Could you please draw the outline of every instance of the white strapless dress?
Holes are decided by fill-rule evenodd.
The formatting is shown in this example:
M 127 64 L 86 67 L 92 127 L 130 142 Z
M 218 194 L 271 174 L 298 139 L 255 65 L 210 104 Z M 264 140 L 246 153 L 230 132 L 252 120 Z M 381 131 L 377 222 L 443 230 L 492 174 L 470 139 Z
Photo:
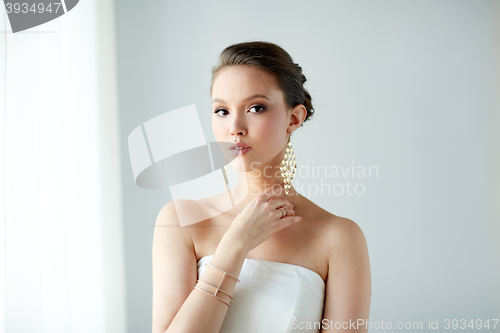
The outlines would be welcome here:
M 297 265 L 246 258 L 242 267 L 239 277 L 240 281 L 236 285 L 231 303 L 219 333 L 267 333 L 320 332 L 324 303 L 325 283 L 319 274 L 307 268 Z M 203 274 L 213 255 L 201 257 L 197 264 L 198 270 L 198 278 Z

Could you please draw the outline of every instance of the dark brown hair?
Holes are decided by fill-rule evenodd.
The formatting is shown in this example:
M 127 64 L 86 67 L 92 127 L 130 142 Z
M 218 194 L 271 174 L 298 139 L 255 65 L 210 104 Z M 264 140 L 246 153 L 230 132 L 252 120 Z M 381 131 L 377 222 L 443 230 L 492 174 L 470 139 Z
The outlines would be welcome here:
M 304 122 L 308 120 L 313 115 L 314 111 L 312 105 L 311 96 L 303 86 L 306 81 L 306 77 L 302 73 L 302 69 L 298 64 L 294 63 L 292 58 L 284 49 L 277 45 L 272 43 L 259 41 L 236 44 L 229 46 L 222 51 L 219 60 L 219 64 L 212 69 L 212 85 L 218 72 L 223 68 L 228 66 L 245 65 L 256 67 L 267 71 L 276 77 L 278 85 L 284 93 L 285 101 L 289 107 L 294 107 L 300 104 L 304 105 L 307 111 L 307 115 Z

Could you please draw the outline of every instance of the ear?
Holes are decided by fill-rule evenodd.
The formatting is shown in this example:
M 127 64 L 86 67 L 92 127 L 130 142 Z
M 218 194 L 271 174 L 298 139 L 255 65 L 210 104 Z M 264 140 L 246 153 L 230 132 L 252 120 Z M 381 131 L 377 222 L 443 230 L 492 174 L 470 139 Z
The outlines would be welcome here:
M 293 132 L 298 128 L 299 128 L 304 121 L 307 115 L 307 111 L 304 105 L 300 104 L 299 104 L 292 109 L 290 115 L 290 120 L 288 128 L 288 130 L 291 134 Z

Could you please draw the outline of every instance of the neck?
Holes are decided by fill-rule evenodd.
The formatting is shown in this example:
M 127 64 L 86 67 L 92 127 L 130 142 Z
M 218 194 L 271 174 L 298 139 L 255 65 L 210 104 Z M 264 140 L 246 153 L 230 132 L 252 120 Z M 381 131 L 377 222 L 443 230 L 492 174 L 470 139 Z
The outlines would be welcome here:
M 234 188 L 230 191 L 235 203 L 241 203 L 245 205 L 261 192 L 270 187 L 273 187 L 273 193 L 276 195 L 284 198 L 291 202 L 295 202 L 300 194 L 291 186 L 288 192 L 288 196 L 285 192 L 283 178 L 281 177 L 281 173 L 279 166 L 274 168 L 269 167 L 256 169 L 248 172 L 239 174 L 238 181 Z

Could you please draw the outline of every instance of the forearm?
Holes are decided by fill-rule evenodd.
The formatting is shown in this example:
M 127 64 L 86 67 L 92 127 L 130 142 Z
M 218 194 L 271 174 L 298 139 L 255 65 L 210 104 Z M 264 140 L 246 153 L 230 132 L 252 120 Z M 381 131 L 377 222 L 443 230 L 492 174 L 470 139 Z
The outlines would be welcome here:
M 193 289 L 175 316 L 165 333 L 186 333 L 190 332 L 203 333 L 215 333 L 219 332 L 225 317 L 229 306 L 219 299 L 201 290 Z M 236 277 L 239 276 L 244 260 L 248 252 L 239 243 L 234 241 L 228 236 L 224 236 L 212 258 L 210 264 Z M 208 265 L 205 271 L 199 280 L 204 281 L 214 286 L 218 286 L 224 273 Z M 226 292 L 232 296 L 237 283 L 236 279 L 226 275 L 223 280 L 220 289 Z M 214 288 L 202 282 L 198 282 L 197 287 L 213 293 Z M 216 295 L 230 304 L 231 298 L 222 292 L 219 291 Z

